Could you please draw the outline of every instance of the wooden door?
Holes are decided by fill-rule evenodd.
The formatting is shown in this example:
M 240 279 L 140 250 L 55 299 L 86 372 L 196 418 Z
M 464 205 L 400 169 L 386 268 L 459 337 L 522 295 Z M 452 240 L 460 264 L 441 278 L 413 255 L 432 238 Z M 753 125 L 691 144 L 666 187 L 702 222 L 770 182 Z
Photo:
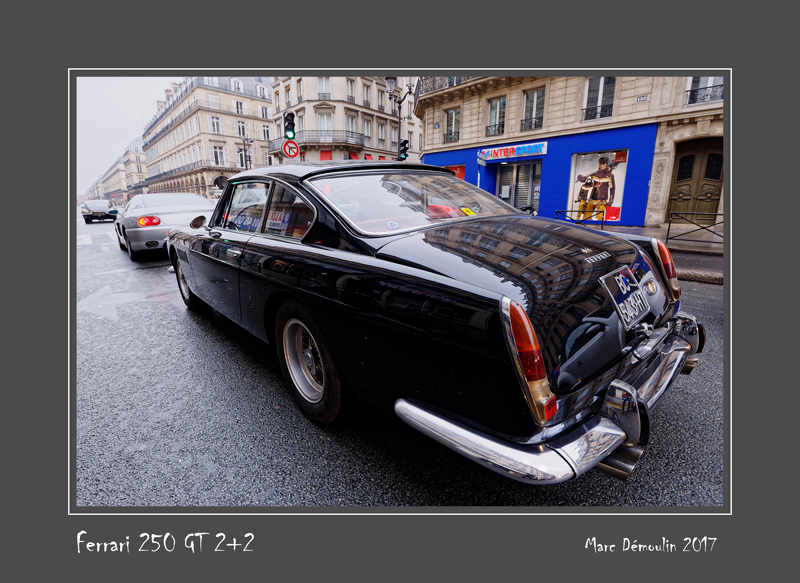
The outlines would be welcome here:
M 710 215 L 718 212 L 720 199 L 722 194 L 723 174 L 723 161 L 722 138 L 705 138 L 679 143 L 676 148 L 676 159 L 669 199 L 668 214 L 675 212 L 685 214 L 686 219 L 702 224 L 717 222 L 717 217 Z M 687 222 L 677 217 L 673 217 L 673 222 Z M 706 216 L 690 214 L 691 213 L 712 213 Z

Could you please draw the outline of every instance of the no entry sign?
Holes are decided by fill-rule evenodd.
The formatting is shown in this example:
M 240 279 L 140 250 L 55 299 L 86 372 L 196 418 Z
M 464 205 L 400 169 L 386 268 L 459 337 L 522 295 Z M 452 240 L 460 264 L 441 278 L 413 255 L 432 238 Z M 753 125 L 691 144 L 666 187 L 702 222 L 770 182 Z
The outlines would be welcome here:
M 299 153 L 299 148 L 297 143 L 293 141 L 289 140 L 284 143 L 282 147 L 283 152 L 287 157 L 292 158 L 297 157 Z

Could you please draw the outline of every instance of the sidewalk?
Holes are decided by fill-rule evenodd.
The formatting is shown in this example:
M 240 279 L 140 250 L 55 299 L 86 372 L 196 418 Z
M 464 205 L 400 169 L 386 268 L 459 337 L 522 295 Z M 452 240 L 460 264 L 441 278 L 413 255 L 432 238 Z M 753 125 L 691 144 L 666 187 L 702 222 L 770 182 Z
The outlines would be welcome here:
M 716 231 L 720 235 L 704 230 L 699 230 L 695 224 L 679 225 L 666 223 L 659 227 L 627 227 L 604 224 L 604 230 L 610 232 L 622 232 L 658 238 L 666 243 L 672 255 L 675 262 L 679 280 L 719 284 L 723 284 L 725 262 L 722 230 Z

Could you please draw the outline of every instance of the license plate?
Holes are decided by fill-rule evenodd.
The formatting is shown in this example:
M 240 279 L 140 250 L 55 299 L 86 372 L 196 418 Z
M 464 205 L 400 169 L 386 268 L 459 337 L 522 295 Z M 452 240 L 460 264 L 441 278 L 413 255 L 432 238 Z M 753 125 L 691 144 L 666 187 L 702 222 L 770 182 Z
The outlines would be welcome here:
M 644 318 L 649 311 L 650 307 L 644 294 L 640 288 L 638 282 L 632 273 L 629 267 L 625 266 L 599 279 L 611 298 L 626 330 L 630 330 L 635 325 Z

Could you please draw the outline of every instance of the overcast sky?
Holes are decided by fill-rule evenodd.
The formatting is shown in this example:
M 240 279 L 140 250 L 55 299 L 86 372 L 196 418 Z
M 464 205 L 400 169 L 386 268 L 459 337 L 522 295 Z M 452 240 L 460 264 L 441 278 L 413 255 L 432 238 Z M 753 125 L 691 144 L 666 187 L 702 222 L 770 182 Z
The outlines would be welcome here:
M 156 100 L 163 100 L 170 81 L 182 81 L 181 77 L 77 77 L 76 123 L 73 129 L 77 138 L 76 197 L 82 197 L 93 182 L 111 166 L 133 140 L 142 136 L 144 126 L 156 113 Z

